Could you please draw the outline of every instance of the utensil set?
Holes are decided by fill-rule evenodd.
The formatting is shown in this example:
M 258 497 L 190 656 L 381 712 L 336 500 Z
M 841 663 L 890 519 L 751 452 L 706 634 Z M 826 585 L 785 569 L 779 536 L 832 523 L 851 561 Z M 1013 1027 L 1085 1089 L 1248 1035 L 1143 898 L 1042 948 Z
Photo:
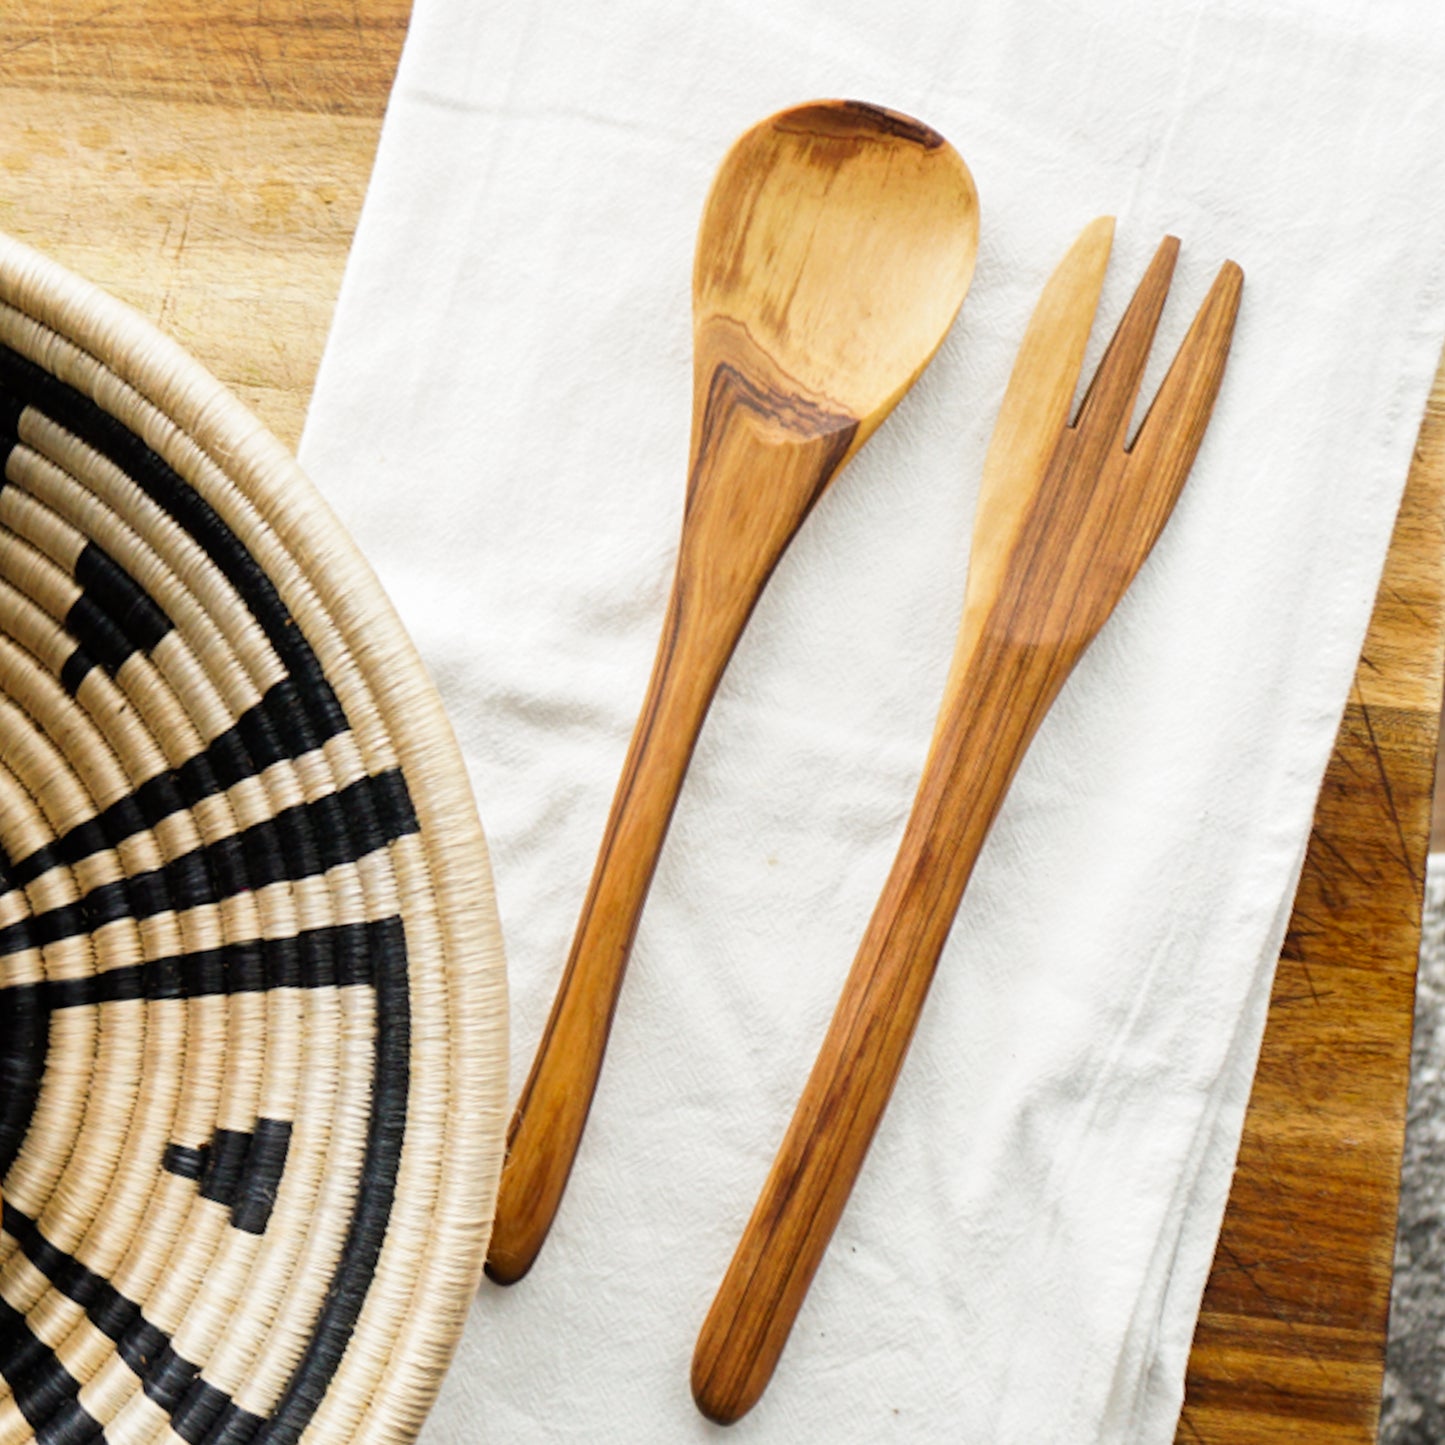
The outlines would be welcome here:
M 694 269 L 694 416 L 685 514 L 674 583 L 653 670 L 562 982 L 511 1125 L 487 1269 L 502 1284 L 522 1278 L 546 1238 L 585 1125 L 634 933 L 693 747 L 723 670 L 777 560 L 832 477 L 864 443 L 931 359 L 965 298 L 977 252 L 978 207 L 973 182 L 957 152 L 927 126 L 870 105 L 825 101 L 778 114 L 746 133 L 726 157 L 705 207 Z M 1200 446 L 1221 381 L 1243 284 L 1237 264 L 1222 266 L 1133 441 L 1128 430 L 1179 246 L 1167 237 L 1146 270 L 1072 421 L 1068 419 L 1106 272 L 1114 223 L 1106 217 L 1087 225 L 1048 281 L 1023 339 L 984 463 L 959 634 L 931 744 L 902 841 L 795 1113 L 697 1341 L 691 1380 L 698 1409 L 721 1424 L 740 1418 L 764 1391 L 859 1171 L 900 1069 L 937 963 L 976 860 L 1031 739 L 1079 657 L 1105 622 L 1160 534 Z

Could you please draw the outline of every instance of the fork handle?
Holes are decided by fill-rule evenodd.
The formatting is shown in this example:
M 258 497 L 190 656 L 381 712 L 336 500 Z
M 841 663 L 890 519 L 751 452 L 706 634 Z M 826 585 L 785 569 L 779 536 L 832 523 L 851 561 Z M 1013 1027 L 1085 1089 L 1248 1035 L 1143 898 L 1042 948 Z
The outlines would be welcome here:
M 732 1423 L 750 1409 L 765 1389 L 861 1167 L 904 1060 L 940 955 L 976 859 L 1022 755 L 1058 683 L 1050 675 L 1027 676 L 1042 660 L 1037 651 L 1017 657 L 1019 668 L 965 665 L 952 681 L 898 853 L 851 968 L 830 1025 L 762 1191 L 698 1337 L 692 1364 L 692 1391 L 700 1412 L 720 1424 Z M 1017 705 L 1031 694 L 1046 706 Z M 1003 692 L 1007 683 L 1020 683 L 1019 691 Z

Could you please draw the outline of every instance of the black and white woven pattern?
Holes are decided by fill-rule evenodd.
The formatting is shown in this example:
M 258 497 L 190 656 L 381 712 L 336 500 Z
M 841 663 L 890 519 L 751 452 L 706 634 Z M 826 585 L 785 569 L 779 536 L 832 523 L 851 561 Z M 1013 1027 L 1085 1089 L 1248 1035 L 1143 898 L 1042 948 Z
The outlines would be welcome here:
M 218 385 L 131 314 L 18 246 L 0 246 L 0 1172 L 0 1440 L 240 1442 L 409 1438 L 416 1431 L 456 1337 L 481 1264 L 504 1122 L 506 995 L 485 854 L 459 758 L 433 692 L 373 579 L 291 460 Z

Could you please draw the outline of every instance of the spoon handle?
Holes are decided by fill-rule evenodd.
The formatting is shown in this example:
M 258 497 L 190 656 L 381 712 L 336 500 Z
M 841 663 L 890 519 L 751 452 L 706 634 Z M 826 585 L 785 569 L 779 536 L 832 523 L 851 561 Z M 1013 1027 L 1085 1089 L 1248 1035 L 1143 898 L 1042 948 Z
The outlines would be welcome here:
M 512 1119 L 486 1269 L 496 1283 L 512 1284 L 526 1273 L 544 1242 L 564 1190 L 588 1115 L 635 932 L 693 748 L 724 668 L 778 558 L 841 461 L 853 433 L 846 423 L 825 434 L 800 435 L 768 415 L 721 366 L 708 392 L 690 478 L 677 571 L 647 695 L 636 725 L 559 991 Z
M 499 1283 L 512 1284 L 526 1273 L 545 1239 L 565 1186 L 588 1114 L 635 931 L 682 780 L 716 679 L 682 665 L 677 649 L 680 603 L 674 592 L 646 698 L 631 741 L 563 978 L 512 1120 L 487 1263 L 487 1274 Z

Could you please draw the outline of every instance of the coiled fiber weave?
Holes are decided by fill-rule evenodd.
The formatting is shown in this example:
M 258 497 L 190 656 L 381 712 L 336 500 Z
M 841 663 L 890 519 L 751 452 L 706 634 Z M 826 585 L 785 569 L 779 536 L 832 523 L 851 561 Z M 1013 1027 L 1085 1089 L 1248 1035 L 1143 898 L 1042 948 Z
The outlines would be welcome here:
M 430 682 L 372 574 L 288 453 L 212 377 L 128 309 L 18 244 L 0 238 L 0 1176 L 0 1443 L 400 1441 L 414 1436 L 449 1358 L 481 1270 L 506 1119 L 506 1006 L 503 964 L 485 847 L 456 745 Z

